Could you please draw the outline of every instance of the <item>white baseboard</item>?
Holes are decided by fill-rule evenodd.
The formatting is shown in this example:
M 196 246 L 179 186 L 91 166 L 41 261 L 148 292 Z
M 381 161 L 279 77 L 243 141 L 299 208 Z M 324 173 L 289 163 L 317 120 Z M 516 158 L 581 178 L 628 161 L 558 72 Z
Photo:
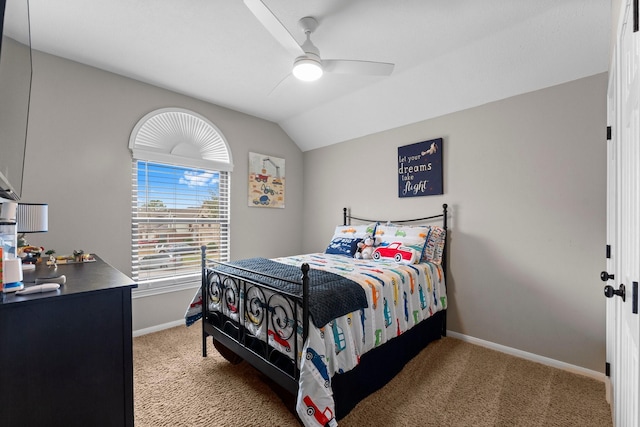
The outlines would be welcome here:
M 524 351 L 502 345 L 469 336 L 456 332 L 447 330 L 447 336 L 494 350 L 535 362 L 574 373 L 590 377 L 606 383 L 607 378 L 605 374 L 600 372 L 595 371 L 549 358 Z
M 182 325 L 186 325 L 184 319 L 182 319 L 154 326 L 133 331 L 132 336 L 135 337 L 144 335 L 155 332 L 158 332 L 162 330 Z

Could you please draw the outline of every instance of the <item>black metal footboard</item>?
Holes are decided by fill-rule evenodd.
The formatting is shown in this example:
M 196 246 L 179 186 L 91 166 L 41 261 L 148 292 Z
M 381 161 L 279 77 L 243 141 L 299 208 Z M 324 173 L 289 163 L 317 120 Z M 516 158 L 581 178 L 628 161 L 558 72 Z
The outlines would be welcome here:
M 216 270 L 216 265 L 220 266 L 228 264 L 206 259 L 206 247 L 202 246 L 202 345 L 203 357 L 207 355 L 206 337 L 211 336 L 217 346 L 221 345 L 246 361 L 294 395 L 297 393 L 299 378 L 299 357 L 308 334 L 309 318 L 308 288 L 309 284 L 308 274 L 309 268 L 308 264 L 302 264 L 301 271 L 303 291 L 302 296 L 292 294 L 263 283 L 248 279 L 232 273 Z M 235 269 L 271 278 L 271 276 L 234 266 Z M 278 343 L 280 348 L 276 348 L 270 344 L 270 337 L 272 342 Z

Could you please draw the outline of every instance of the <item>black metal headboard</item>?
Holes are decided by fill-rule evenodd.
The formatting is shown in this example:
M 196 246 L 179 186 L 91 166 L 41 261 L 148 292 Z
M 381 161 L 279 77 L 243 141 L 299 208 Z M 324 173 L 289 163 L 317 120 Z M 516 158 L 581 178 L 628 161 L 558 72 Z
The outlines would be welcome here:
M 389 220 L 369 219 L 353 216 L 350 214 L 350 210 L 347 207 L 343 208 L 343 225 L 351 225 L 351 220 L 355 220 L 364 222 L 397 223 L 405 223 L 414 222 L 425 221 L 433 219 L 442 218 L 443 227 L 446 231 L 447 227 L 447 219 L 448 205 L 446 204 L 442 204 L 443 212 L 444 213 L 431 216 L 419 218 L 412 219 L 398 220 Z

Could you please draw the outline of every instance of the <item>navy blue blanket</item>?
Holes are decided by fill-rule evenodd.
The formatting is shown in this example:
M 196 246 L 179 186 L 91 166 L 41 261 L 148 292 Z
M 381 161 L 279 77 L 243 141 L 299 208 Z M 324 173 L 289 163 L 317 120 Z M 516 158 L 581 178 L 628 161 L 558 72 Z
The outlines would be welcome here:
M 365 291 L 358 283 L 333 273 L 315 269 L 310 269 L 308 274 L 309 280 L 309 308 L 313 323 L 318 327 L 322 327 L 331 320 L 368 306 Z M 218 265 L 213 269 L 217 271 L 229 273 L 242 278 L 271 286 L 298 296 L 302 297 L 302 273 L 300 268 L 263 258 L 251 258 L 228 263 L 242 268 L 296 282 L 290 283 L 234 268 L 228 265 Z

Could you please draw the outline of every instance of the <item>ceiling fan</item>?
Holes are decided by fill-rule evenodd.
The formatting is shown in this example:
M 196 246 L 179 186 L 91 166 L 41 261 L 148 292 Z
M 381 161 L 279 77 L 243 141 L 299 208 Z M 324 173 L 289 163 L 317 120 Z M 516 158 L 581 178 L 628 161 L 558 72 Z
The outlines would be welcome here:
M 260 0 L 243 0 L 248 8 L 279 43 L 294 55 L 296 55 L 293 65 L 292 73 L 297 78 L 304 81 L 313 81 L 319 79 L 325 73 L 353 74 L 379 76 L 388 76 L 393 72 L 394 64 L 390 63 L 355 60 L 329 59 L 321 59 L 318 48 L 312 42 L 310 37 L 319 25 L 314 17 L 304 17 L 300 19 L 299 25 L 306 36 L 306 40 L 301 46 L 265 4 Z

